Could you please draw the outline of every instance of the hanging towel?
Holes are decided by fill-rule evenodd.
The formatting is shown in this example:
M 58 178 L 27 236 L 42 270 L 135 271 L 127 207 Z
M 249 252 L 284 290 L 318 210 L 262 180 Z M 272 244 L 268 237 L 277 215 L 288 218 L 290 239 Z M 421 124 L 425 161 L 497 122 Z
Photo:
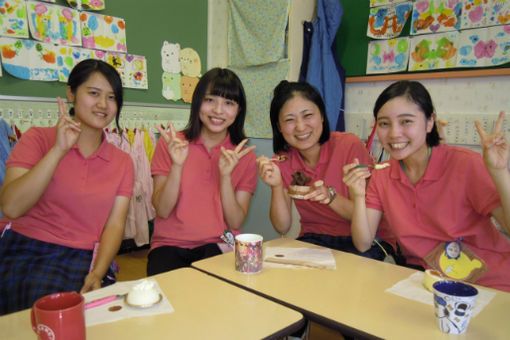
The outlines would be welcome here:
M 333 51 L 336 34 L 340 25 L 343 12 L 343 8 L 338 0 L 318 0 L 317 5 L 317 17 L 313 23 L 313 33 L 306 77 L 306 81 L 317 88 L 325 102 L 326 110 L 331 130 L 335 130 L 342 109 L 341 105 L 344 93 L 344 87 L 340 78 L 334 57 Z M 341 118 L 343 121 L 343 114 Z
M 272 91 L 281 80 L 287 79 L 290 68 L 289 60 L 285 59 L 275 63 L 239 69 L 235 68 L 231 68 L 240 78 L 245 89 L 247 100 L 247 111 L 245 123 L 245 132 L 249 137 L 262 138 L 272 138 L 272 133 L 269 115 L 270 103 L 273 93 Z
M 275 62 L 285 57 L 286 41 L 286 28 L 288 20 L 289 8 L 289 0 L 229 0 L 229 22 L 228 33 L 229 65 L 235 67 L 260 65 Z

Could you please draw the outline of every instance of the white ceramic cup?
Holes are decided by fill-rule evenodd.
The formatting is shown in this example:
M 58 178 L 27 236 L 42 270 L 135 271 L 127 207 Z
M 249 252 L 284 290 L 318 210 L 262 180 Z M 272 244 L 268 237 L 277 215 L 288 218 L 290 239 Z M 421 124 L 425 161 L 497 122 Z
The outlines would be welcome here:
M 478 294 L 478 290 L 472 286 L 461 282 L 444 280 L 433 283 L 435 314 L 438 325 L 442 332 L 452 334 L 461 334 L 465 332 L 469 324 L 476 298 Z

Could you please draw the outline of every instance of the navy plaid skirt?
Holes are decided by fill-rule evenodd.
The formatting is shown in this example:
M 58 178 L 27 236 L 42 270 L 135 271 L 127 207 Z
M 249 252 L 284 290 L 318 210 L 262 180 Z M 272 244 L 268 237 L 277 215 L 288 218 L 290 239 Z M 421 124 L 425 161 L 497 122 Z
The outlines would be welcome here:
M 85 277 L 88 273 L 92 257 L 92 251 L 67 247 L 41 241 L 24 236 L 11 230 L 6 230 L 0 241 L 0 315 L 10 313 L 31 307 L 38 298 L 56 292 L 79 291 L 83 285 Z

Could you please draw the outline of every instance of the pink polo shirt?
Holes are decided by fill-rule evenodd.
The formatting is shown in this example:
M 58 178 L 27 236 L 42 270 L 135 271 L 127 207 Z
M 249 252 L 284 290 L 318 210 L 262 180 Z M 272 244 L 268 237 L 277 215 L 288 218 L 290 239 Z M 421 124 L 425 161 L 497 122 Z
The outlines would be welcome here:
M 358 137 L 351 133 L 331 132 L 330 139 L 321 145 L 319 161 L 314 169 L 309 168 L 304 162 L 299 153 L 296 149 L 292 148 L 288 153 L 284 153 L 288 158 L 286 161 L 278 163 L 282 176 L 285 188 L 288 189 L 292 180 L 292 175 L 297 171 L 302 171 L 309 177 L 311 177 L 311 184 L 319 179 L 324 181 L 324 185 L 334 187 L 339 195 L 348 197 L 348 188 L 342 183 L 343 173 L 343 165 L 354 162 L 354 158 L 358 158 L 361 164 L 372 164 L 372 160 L 364 145 Z M 326 234 L 336 236 L 350 236 L 350 221 L 343 219 L 328 206 L 320 203 L 303 200 L 295 199 L 294 202 L 300 215 L 301 230 L 300 236 L 306 233 L 311 233 Z
M 409 263 L 428 267 L 423 258 L 428 254 L 441 242 L 454 241 L 462 236 L 462 242 L 487 263 L 490 269 L 475 283 L 503 290 L 510 291 L 510 243 L 490 222 L 491 212 L 497 207 L 501 205 L 498 193 L 480 155 L 473 151 L 453 146 L 441 145 L 433 148 L 430 160 L 423 178 L 414 186 L 410 184 L 398 161 L 390 159 L 391 166 L 381 170 L 373 171 L 367 191 L 367 207 L 384 212 L 390 229 L 395 235 Z
M 116 196 L 131 197 L 133 185 L 133 163 L 129 155 L 107 142 L 103 135 L 103 142 L 95 153 L 88 158 L 84 158 L 76 145 L 72 147 L 59 163 L 47 188 L 37 203 L 27 212 L 22 216 L 11 221 L 13 230 L 28 237 L 43 241 L 74 248 L 92 250 L 95 242 L 99 241 L 105 224 L 112 208 Z M 6 165 L 8 167 L 19 167 L 30 169 L 48 152 L 55 143 L 56 133 L 56 127 L 32 127 L 24 134 L 11 153 Z M 6 218 L 2 224 L 9 222 Z
M 163 246 L 175 246 L 183 248 L 193 248 L 210 243 L 222 242 L 219 236 L 228 228 L 224 219 L 220 194 L 220 178 L 218 164 L 221 145 L 227 149 L 235 149 L 228 136 L 221 144 L 213 148 L 209 154 L 200 136 L 197 140 L 189 142 L 189 152 L 183 169 L 178 200 L 168 219 L 163 219 L 157 216 L 154 222 L 154 231 L 151 241 L 151 249 Z M 253 194 L 256 187 L 257 177 L 256 156 L 254 152 L 250 152 L 241 158 L 231 174 L 231 179 L 234 191 L 246 191 Z M 158 175 L 168 176 L 172 163 L 164 138 L 159 138 L 152 161 L 151 170 L 153 176 Z M 182 133 L 177 133 L 180 138 L 185 139 Z

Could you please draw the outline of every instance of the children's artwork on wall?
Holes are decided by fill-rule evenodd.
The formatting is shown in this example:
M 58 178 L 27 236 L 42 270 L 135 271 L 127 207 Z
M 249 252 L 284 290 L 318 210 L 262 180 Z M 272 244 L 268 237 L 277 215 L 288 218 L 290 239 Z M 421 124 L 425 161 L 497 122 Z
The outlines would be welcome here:
M 57 1 L 55 0 L 39 0 L 42 1 L 50 3 L 54 3 Z
M 461 29 L 477 28 L 510 23 L 510 0 L 463 0 L 463 4 L 461 20 Z
M 430 70 L 451 68 L 456 66 L 457 50 L 458 52 L 457 43 L 459 32 L 457 31 L 436 34 L 412 37 L 408 71 Z
M 182 74 L 189 77 L 200 77 L 201 69 L 201 65 L 200 58 L 198 54 L 194 49 L 190 48 L 185 48 L 180 50 L 180 55 L 179 57 L 181 66 Z
M 61 6 L 53 5 L 31 0 L 27 2 L 27 6 L 29 26 L 32 37 L 37 40 L 54 43 L 60 45 L 64 45 L 81 46 L 81 29 L 79 19 L 79 12 L 70 8 Z
M 407 69 L 409 52 L 409 37 L 404 37 L 402 38 L 397 38 L 389 40 L 381 40 L 373 41 L 369 43 L 366 74 L 388 73 L 404 71 Z
M 56 48 L 53 44 L 29 40 L 0 37 L 0 46 L 2 53 L 2 58 L 3 66 L 6 72 L 18 78 L 27 80 L 58 81 L 58 71 L 56 57 Z
M 510 24 L 510 0 L 489 0 L 487 12 L 487 26 L 495 25 Z
M 414 3 L 412 16 L 411 29 L 411 35 L 452 31 L 460 29 L 460 17 L 462 8 L 462 4 L 461 0 L 419 0 Z
M 25 0 L 0 0 L 0 36 L 5 36 L 19 38 L 29 38 L 27 17 L 26 4 Z
M 105 9 L 105 1 L 103 0 L 67 0 L 67 3 L 72 7 L 76 9 L 87 10 L 101 10 Z
M 110 52 L 106 52 L 105 57 L 105 61 L 116 69 L 121 77 L 122 81 L 122 85 L 124 86 L 126 85 L 125 68 L 126 61 L 125 59 L 125 55 L 120 53 Z
M 67 83 L 68 78 L 71 71 L 76 64 L 85 59 L 90 59 L 88 58 L 103 60 L 105 56 L 105 52 L 100 50 L 96 50 L 77 47 L 72 47 L 60 46 L 56 48 L 58 53 L 57 60 L 59 79 L 59 81 Z
M 82 31 L 82 39 L 83 47 L 98 49 L 102 49 L 108 51 L 125 52 L 127 51 L 126 40 L 126 28 L 124 19 L 110 16 L 86 12 L 81 12 L 80 16 Z
M 179 57 L 180 55 L 180 43 L 169 43 L 168 41 L 164 41 L 161 50 L 162 66 L 163 72 L 174 73 L 181 73 L 181 65 Z
M 142 89 L 148 89 L 147 69 L 147 65 L 146 58 L 143 56 L 128 54 L 125 57 L 125 67 L 124 71 L 125 77 L 125 87 L 129 88 Z
M 176 101 L 182 99 L 181 90 L 181 79 L 182 77 L 180 73 L 175 73 L 163 72 L 162 77 L 162 94 L 165 99 L 170 100 Z
M 370 7 L 380 6 L 384 5 L 388 5 L 400 3 L 408 1 L 409 0 L 370 0 Z
M 494 66 L 506 63 L 510 61 L 510 25 L 504 26 L 496 26 L 471 30 L 461 31 L 458 44 L 459 50 L 457 58 L 457 67 L 481 67 Z
M 397 37 L 399 36 L 412 10 L 412 4 L 409 2 L 401 4 L 371 8 L 369 12 L 368 26 L 367 31 L 367 36 L 377 39 L 387 39 Z
M 181 79 L 181 90 L 182 100 L 187 103 L 191 103 L 192 99 L 192 96 L 196 86 L 197 86 L 199 79 L 198 77 L 192 77 L 184 75 L 183 75 Z

